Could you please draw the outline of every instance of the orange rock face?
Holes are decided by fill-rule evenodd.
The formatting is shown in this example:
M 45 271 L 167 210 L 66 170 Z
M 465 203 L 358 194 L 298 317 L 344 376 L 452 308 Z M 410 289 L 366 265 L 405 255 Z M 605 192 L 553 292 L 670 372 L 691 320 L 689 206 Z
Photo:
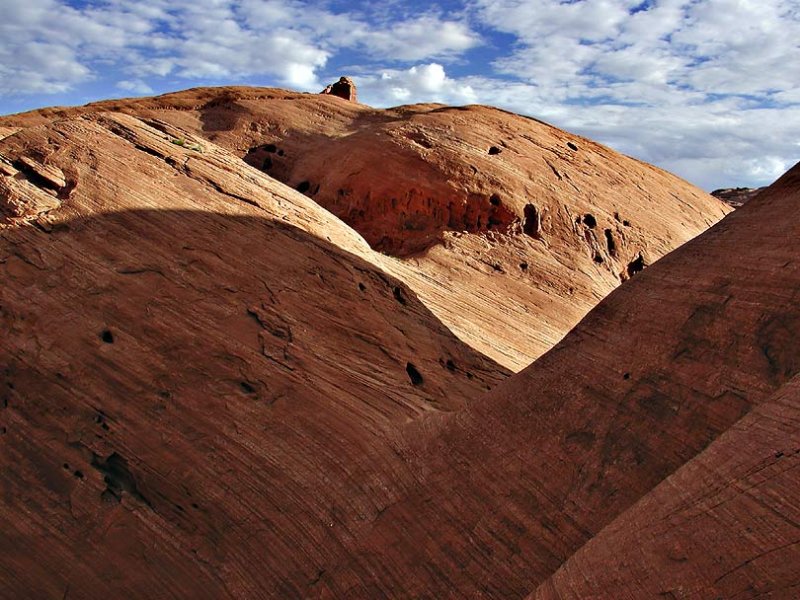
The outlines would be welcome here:
M 9 128 L 103 110 L 127 112 L 154 124 L 215 142 L 266 174 L 305 194 L 348 224 L 383 255 L 381 266 L 407 283 L 429 309 L 460 339 L 515 372 L 549 349 L 599 301 L 623 281 L 716 222 L 731 208 L 670 174 L 543 123 L 492 108 L 421 105 L 381 110 L 320 95 L 247 88 L 193 89 L 156 98 L 108 102 L 77 109 L 41 111 L 8 119 Z
M 800 200 L 800 164 L 728 220 L 731 228 L 719 236 L 734 235 L 750 240 L 741 253 L 746 271 L 735 278 L 738 290 L 731 288 L 726 306 L 747 300 L 741 289 L 742 280 L 762 278 L 766 286 L 758 303 L 765 309 L 763 315 L 750 317 L 758 326 L 751 342 L 753 357 L 761 362 L 760 376 L 777 390 L 705 449 L 616 518 L 546 580 L 530 598 L 753 598 L 757 597 L 794 598 L 800 585 L 800 504 L 797 492 L 800 487 L 800 390 L 796 344 L 790 341 L 797 333 L 798 316 L 793 303 L 771 304 L 783 293 L 793 296 L 791 280 L 797 275 L 795 242 L 785 249 L 785 262 L 780 259 L 782 243 L 795 237 L 794 226 L 776 226 L 780 212 Z M 741 356 L 742 343 L 726 347 L 724 338 L 718 338 L 710 349 L 716 354 L 727 352 Z M 779 235 L 766 242 L 755 242 L 760 235 Z M 762 392 L 747 398 L 761 400 Z M 747 388 L 733 384 L 740 394 Z
M 795 598 L 800 580 L 800 507 L 797 492 L 800 487 L 800 387 L 797 376 L 706 449 L 627 510 L 573 556 L 530 597 L 546 599 L 693 597 L 697 598 Z
M 796 220 L 788 218 L 800 195 L 799 170 L 696 239 L 651 264 L 729 211 L 721 203 L 670 175 L 543 124 L 484 107 L 456 109 L 427 105 L 380 111 L 320 95 L 237 88 L 186 92 L 159 98 L 44 111 L 0 120 L 0 199 L 0 395 L 0 595 L 12 598 L 68 597 L 317 598 L 522 598 L 528 595 L 622 597 L 626 591 L 713 590 L 728 593 L 789 590 L 797 583 L 792 469 L 795 429 L 789 382 L 800 370 Z M 722 561 L 703 556 L 729 527 L 742 534 Z M 550 348 L 532 365 L 511 378 L 509 368 Z M 621 281 L 562 341 L 554 342 Z M 644 558 L 619 552 L 641 542 Z M 665 552 L 681 564 L 664 575 Z M 742 458 L 729 458 L 737 445 L 750 450 Z
M 574 553 L 671 474 L 693 458 L 753 408 L 767 400 L 800 371 L 800 318 L 792 300 L 800 287 L 800 264 L 794 259 L 800 224 L 781 217 L 800 197 L 800 165 L 767 192 L 613 292 L 551 351 L 456 415 L 423 420 L 407 428 L 400 443 L 413 467 L 415 484 L 375 525 L 343 562 L 325 572 L 326 596 L 391 596 L 394 588 L 406 596 L 522 598 L 542 583 Z M 625 596 L 623 585 L 606 587 L 598 598 Z M 800 583 L 795 555 L 788 550 L 782 555 L 793 567 L 794 584 Z M 789 513 L 781 534 L 791 539 L 797 531 Z M 656 572 L 665 566 L 656 562 L 644 563 Z M 760 547 L 757 537 L 743 553 Z M 620 553 L 620 548 L 610 543 L 605 551 Z M 635 544 L 625 551 L 637 557 Z M 629 531 L 631 544 L 639 531 Z M 695 483 L 705 490 L 706 480 Z
M 369 504 L 350 505 L 353 490 L 372 487 L 363 477 L 388 432 L 428 411 L 452 411 L 506 376 L 508 372 L 462 343 L 437 321 L 405 285 L 368 261 L 374 254 L 359 236 L 304 196 L 277 183 L 205 140 L 159 131 L 127 115 L 101 114 L 27 129 L 4 141 L 1 153 L 12 164 L 27 164 L 26 156 L 39 156 L 36 172 L 64 172 L 69 183 L 59 205 L 36 216 L 14 217 L 0 231 L 0 321 L 4 330 L 0 343 L 0 438 L 4 493 L 0 508 L 3 597 L 99 596 L 154 597 L 167 593 L 185 597 L 247 597 L 269 590 L 276 596 L 296 595 L 328 554 L 369 522 L 397 493 L 373 490 Z M 13 176 L 11 183 L 44 186 L 44 179 Z M 235 575 L 245 557 L 255 571 Z M 355 522 L 340 520 L 353 509 L 361 515 Z

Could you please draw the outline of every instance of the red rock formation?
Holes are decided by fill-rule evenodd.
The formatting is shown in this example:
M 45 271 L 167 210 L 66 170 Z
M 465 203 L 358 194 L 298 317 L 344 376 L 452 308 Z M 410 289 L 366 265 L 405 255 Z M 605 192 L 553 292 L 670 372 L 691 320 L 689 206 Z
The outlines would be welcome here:
M 195 597 L 297 596 L 318 573 L 317 567 L 395 498 L 374 488 L 367 503 L 349 504 L 353 491 L 371 489 L 367 474 L 387 433 L 424 412 L 456 409 L 508 374 L 463 344 L 444 328 L 403 284 L 368 261 L 374 254 L 360 237 L 308 199 L 259 173 L 228 152 L 176 130 L 160 131 L 126 115 L 102 114 L 27 129 L 0 142 L 0 154 L 11 164 L 29 165 L 28 156 L 40 157 L 30 171 L 0 176 L 9 185 L 35 186 L 49 199 L 49 181 L 30 174 L 64 172 L 71 185 L 56 205 L 4 220 L 0 228 L 0 463 L 3 493 L 0 497 L 0 596 L 6 598 Z
M 534 139 L 491 144 L 471 138 L 461 111 L 419 106 L 384 112 L 327 98 L 268 91 L 198 90 L 173 97 L 36 113 L 3 121 L 2 127 L 23 128 L 0 142 L 6 185 L 28 183 L 58 203 L 31 210 L 6 210 L 0 231 L 0 366 L 0 474 L 0 580 L 8 597 L 417 597 L 524 597 L 547 580 L 584 545 L 800 372 L 800 320 L 795 310 L 800 268 L 794 260 L 800 225 L 788 215 L 799 200 L 800 168 L 705 234 L 639 273 L 640 268 L 724 212 L 718 203 L 663 173 L 532 121 L 543 145 L 512 116 L 475 108 L 476 136 L 517 131 Z M 304 147 L 322 174 L 343 134 L 356 125 L 392 141 L 403 118 L 446 148 L 464 139 L 463 156 L 486 155 L 492 179 L 527 192 L 523 201 L 499 199 L 519 222 L 499 231 L 448 232 L 420 257 L 383 256 L 319 204 L 240 160 L 250 148 L 287 158 L 287 173 L 298 167 Z M 571 310 L 558 291 L 572 284 L 588 297 L 617 284 L 621 270 L 637 274 L 597 307 L 558 344 L 523 372 L 498 384 L 508 373 L 451 335 L 404 284 L 407 280 L 455 323 L 482 322 L 481 339 L 497 350 L 515 343 L 500 316 L 529 297 L 518 291 L 525 285 L 552 299 L 546 310 L 516 309 L 534 322 Z M 432 157 L 423 184 L 470 183 L 454 159 Z M 526 259 L 528 278 L 516 286 L 507 266 Z M 407 146 L 399 145 L 398 160 L 416 164 Z M 558 155 L 560 141 L 580 157 Z M 636 180 L 655 184 L 635 196 Z M 364 154 L 364 188 L 373 180 Z M 483 296 L 482 304 L 465 304 L 471 293 Z M 546 156 L 538 170 L 521 166 Z M 608 228 L 615 243 L 602 246 Z
M 753 188 L 739 187 L 737 188 L 725 188 L 714 190 L 711 194 L 727 203 L 734 208 L 739 208 L 766 188 Z
M 221 145 L 259 169 L 307 195 L 355 228 L 373 247 L 400 258 L 384 257 L 381 266 L 407 283 L 438 318 L 468 344 L 507 367 L 518 371 L 553 345 L 603 297 L 631 275 L 710 226 L 730 210 L 726 205 L 672 175 L 540 122 L 488 107 L 449 107 L 425 104 L 380 111 L 361 104 L 340 102 L 323 95 L 250 88 L 195 89 L 161 97 L 107 102 L 76 109 L 50 109 L 7 119 L 9 126 L 17 127 L 100 110 L 126 111 L 154 123 L 168 124 Z
M 559 344 L 525 370 L 451 418 L 426 419 L 407 428 L 399 444 L 412 467 L 414 484 L 404 482 L 405 496 L 379 517 L 368 534 L 350 549 L 346 561 L 327 568 L 321 582 L 325 597 L 423 596 L 521 598 L 547 579 L 565 560 L 644 495 L 704 449 L 755 406 L 763 402 L 800 371 L 800 319 L 793 299 L 800 288 L 800 264 L 795 260 L 800 223 L 783 217 L 800 198 L 800 165 L 778 184 L 701 236 L 659 261 L 606 298 Z M 786 523 L 783 533 L 793 535 L 792 524 Z M 620 589 L 597 597 L 618 597 Z
M 632 598 L 796 598 L 800 579 L 800 453 L 800 381 L 797 376 L 763 404 L 739 421 L 714 443 L 625 512 L 574 555 L 530 597 L 539 599 Z
M 357 91 L 356 86 L 352 79 L 348 77 L 340 77 L 339 81 L 329 85 L 320 93 L 323 94 L 336 96 L 352 102 L 357 102 Z
M 800 441 L 800 379 L 797 375 L 708 447 L 619 516 L 575 554 L 530 597 L 535 598 L 752 598 L 756 597 L 795 598 L 800 587 Z M 731 224 L 749 242 L 737 256 L 747 257 L 757 236 L 766 234 L 767 220 L 780 220 L 779 213 L 800 200 L 800 164 L 741 211 L 743 219 Z M 790 302 L 775 316 L 763 315 L 762 332 L 753 341 L 754 350 L 761 350 L 770 367 L 766 374 L 785 382 L 798 368 L 792 342 L 799 316 Z M 793 259 L 783 263 L 772 259 L 772 268 L 764 271 L 765 295 L 780 294 L 782 273 L 792 268 Z M 782 242 L 792 238 L 775 238 L 771 245 L 773 255 L 777 260 Z M 745 301 L 732 289 L 729 303 Z M 797 253 L 794 244 L 784 250 L 787 258 Z

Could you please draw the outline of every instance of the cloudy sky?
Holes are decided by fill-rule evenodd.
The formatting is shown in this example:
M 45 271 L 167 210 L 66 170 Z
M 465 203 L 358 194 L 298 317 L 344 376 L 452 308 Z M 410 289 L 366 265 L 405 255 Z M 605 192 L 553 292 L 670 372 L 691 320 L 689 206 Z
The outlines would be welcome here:
M 800 159 L 800 0 L 444 0 L 440 2 L 251 0 L 0 0 L 0 115 L 54 104 L 80 104 L 102 98 L 161 93 L 199 85 L 236 84 L 278 86 L 314 92 L 343 74 L 356 80 L 361 100 L 376 107 L 427 101 L 491 104 L 536 117 L 610 145 L 616 149 L 668 169 L 705 188 L 766 185 Z

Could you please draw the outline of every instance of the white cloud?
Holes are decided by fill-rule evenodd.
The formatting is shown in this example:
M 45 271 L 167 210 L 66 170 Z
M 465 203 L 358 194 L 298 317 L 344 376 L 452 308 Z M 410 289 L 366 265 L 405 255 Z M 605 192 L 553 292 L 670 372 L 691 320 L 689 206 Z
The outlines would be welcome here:
M 463 10 L 443 13 L 434 3 L 418 11 L 409 3 L 365 4 L 346 10 L 335 9 L 338 3 L 291 0 L 89 0 L 72 8 L 66 0 L 0 0 L 0 98 L 34 94 L 61 93 L 94 79 L 130 93 L 150 93 L 168 81 L 170 86 L 259 80 L 313 92 L 338 75 L 354 75 L 362 100 L 379 105 L 431 101 L 460 104 L 476 102 L 496 105 L 544 119 L 609 144 L 625 152 L 672 170 L 705 187 L 767 183 L 778 170 L 796 161 L 800 136 L 800 8 L 797 0 L 527 0 L 464 0 Z M 487 64 L 472 49 L 481 47 L 494 60 Z M 345 60 L 354 66 L 325 72 Z
M 630 10 L 642 4 L 637 0 L 582 0 L 571 2 L 552 0 L 474 0 L 476 16 L 486 25 L 515 36 L 517 43 L 513 51 L 495 61 L 497 71 L 518 78 L 505 106 L 543 117 L 673 171 L 706 188 L 725 185 L 765 184 L 797 160 L 797 142 L 800 138 L 800 115 L 798 111 L 800 76 L 800 7 L 795 0 L 656 0 L 632 15 Z M 526 83 L 527 108 L 517 97 L 520 83 Z M 503 81 L 491 83 L 495 90 L 506 85 Z M 481 86 L 472 84 L 483 101 Z
M 125 82 L 137 81 L 137 89 L 152 87 L 148 79 L 170 75 L 193 80 L 234 80 L 258 76 L 274 77 L 281 84 L 309 91 L 321 86 L 318 75 L 332 54 L 343 49 L 358 50 L 370 60 L 415 61 L 436 58 L 452 58 L 480 43 L 479 37 L 462 21 L 442 18 L 438 13 L 428 12 L 390 22 L 371 22 L 359 14 L 336 13 L 321 5 L 290 0 L 153 0 L 143 3 L 124 0 L 97 0 L 80 9 L 70 7 L 65 0 L 0 0 L 4 20 L 0 25 L 1 95 L 60 92 L 100 75 L 108 65 L 126 74 Z
M 300 31 L 314 39 L 322 40 L 327 47 L 357 49 L 369 60 L 400 61 L 415 61 L 437 58 L 451 58 L 480 44 L 480 38 L 463 20 L 443 19 L 439 13 L 430 12 L 407 18 L 396 18 L 389 21 L 373 22 L 357 14 L 335 13 L 315 5 L 281 0 L 244 0 L 239 12 L 244 16 L 249 27 L 260 30 L 282 27 Z
M 400 103 L 435 102 L 453 104 L 462 104 L 475 103 L 479 98 L 467 82 L 455 80 L 448 77 L 443 66 L 437 63 L 415 65 L 406 70 L 383 70 L 379 76 L 365 75 L 356 78 L 360 97 L 369 103 L 380 106 L 386 106 Z
M 143 95 L 154 93 L 154 90 L 142 80 L 137 79 L 135 80 L 124 80 L 117 82 L 116 87 L 119 89 Z
M 401 22 L 383 30 L 362 32 L 358 41 L 368 52 L 386 59 L 406 61 L 416 61 L 428 58 L 438 58 L 456 55 L 479 44 L 479 38 L 463 22 L 443 21 L 438 16 L 426 15 L 419 18 Z

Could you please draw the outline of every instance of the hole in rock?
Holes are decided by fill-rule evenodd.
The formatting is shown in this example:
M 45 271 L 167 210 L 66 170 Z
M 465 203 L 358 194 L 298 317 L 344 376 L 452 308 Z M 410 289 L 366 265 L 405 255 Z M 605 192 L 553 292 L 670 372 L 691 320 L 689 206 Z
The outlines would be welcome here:
M 78 470 L 75 470 L 73 474 L 74 476 L 75 477 L 79 479 L 84 479 L 84 475 L 82 471 Z
M 456 370 L 456 366 L 453 360 L 449 358 L 446 362 L 446 368 L 450 371 L 454 371 Z
M 100 337 L 103 342 L 109 344 L 113 344 L 114 342 L 114 336 L 112 332 L 110 330 L 106 329 L 101 332 Z
M 576 151 L 578 150 L 578 146 L 572 142 L 567 142 L 567 145 L 571 150 Z
M 263 148 L 266 152 L 270 153 L 274 153 L 278 150 L 276 145 L 274 144 L 268 144 L 263 146 Z
M 297 191 L 304 193 L 308 192 L 311 186 L 309 181 L 301 181 L 297 186 Z
M 630 222 L 627 220 L 623 220 L 622 222 L 623 226 L 629 227 L 630 226 Z
M 283 156 L 285 155 L 284 151 L 282 149 L 278 149 L 280 150 L 277 150 L 277 155 L 282 157 Z
M 249 383 L 245 381 L 241 381 L 243 382 L 240 382 L 240 387 L 243 392 L 247 394 L 254 394 L 256 391 L 254 387 Z
M 91 462 L 92 466 L 104 475 L 104 482 L 108 485 L 100 497 L 105 501 L 113 501 L 120 502 L 123 491 L 151 507 L 150 503 L 140 492 L 135 479 L 128 466 L 127 460 L 114 451 L 106 460 L 101 461 L 98 455 L 94 455 Z
M 643 256 L 640 253 L 637 258 L 630 262 L 627 266 L 627 274 L 631 277 L 640 272 L 646 267 Z
M 109 427 L 106 421 L 106 418 L 104 414 L 100 413 L 95 418 L 95 422 L 101 426 L 101 428 L 108 432 L 109 428 Z
M 592 229 L 596 227 L 597 223 L 596 218 L 591 214 L 586 214 L 585 216 L 584 214 L 583 222 L 588 228 Z
M 599 252 L 596 252 L 593 258 L 594 262 L 598 264 L 603 264 L 604 260 L 602 256 Z
M 402 305 L 406 305 L 407 301 L 404 295 L 402 288 L 398 287 L 395 287 L 393 291 L 394 298 Z
M 493 206 L 499 206 L 501 202 L 500 196 L 496 194 L 492 194 L 490 197 L 490 204 Z
M 540 238 L 541 222 L 541 218 L 537 209 L 533 204 L 527 204 L 524 209 L 523 232 L 531 237 Z
M 363 292 L 366 290 L 366 286 L 362 283 L 360 282 L 358 285 L 359 290 L 362 292 Z
M 528 270 L 528 263 L 524 262 L 519 264 L 519 268 L 524 272 Z
M 406 371 L 410 379 L 412 385 L 417 386 L 422 385 L 423 381 L 422 375 L 412 363 L 408 362 L 406 366 Z
M 623 379 L 625 380 L 629 380 L 631 376 L 631 374 L 627 372 L 625 374 L 624 372 Z
M 604 233 L 605 233 L 606 240 L 607 244 L 608 252 L 610 256 L 615 257 L 617 250 L 616 242 L 613 237 L 613 233 L 611 229 L 605 229 Z
M 500 153 L 501 151 L 500 147 L 495 146 L 491 146 L 488 151 L 489 156 L 490 155 L 496 155 Z

